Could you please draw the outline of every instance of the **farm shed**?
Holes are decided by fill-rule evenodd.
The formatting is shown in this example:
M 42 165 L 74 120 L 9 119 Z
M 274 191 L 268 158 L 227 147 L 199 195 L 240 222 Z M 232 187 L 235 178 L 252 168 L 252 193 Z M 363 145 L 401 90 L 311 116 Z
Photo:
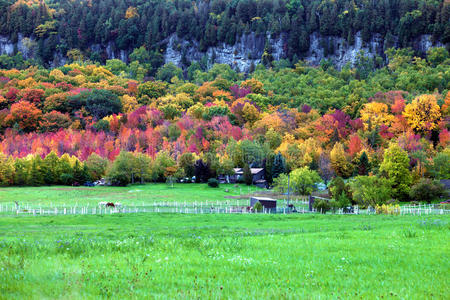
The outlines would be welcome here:
M 265 187 L 266 182 L 264 178 L 264 174 L 265 174 L 264 168 L 250 168 L 250 169 L 252 176 L 252 180 L 254 184 Z M 232 175 L 219 175 L 218 178 L 221 183 L 235 183 L 237 182 L 239 178 L 243 176 L 243 169 L 241 168 L 234 168 L 234 174 Z
M 258 202 L 260 202 L 264 209 L 272 212 L 276 212 L 276 210 L 277 200 L 275 199 L 263 197 L 251 197 L 250 200 L 250 206 L 253 207 Z

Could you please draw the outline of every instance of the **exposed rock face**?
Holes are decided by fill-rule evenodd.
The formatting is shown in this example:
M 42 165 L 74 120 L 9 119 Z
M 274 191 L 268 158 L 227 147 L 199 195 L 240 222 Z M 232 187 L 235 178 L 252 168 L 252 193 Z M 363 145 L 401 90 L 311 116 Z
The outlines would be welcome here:
M 230 65 L 236 70 L 240 72 L 248 72 L 252 64 L 256 65 L 260 63 L 261 57 L 264 51 L 266 39 L 266 35 L 257 35 L 253 32 L 248 34 L 243 34 L 234 45 L 229 45 L 222 43 L 214 47 L 209 47 L 206 52 L 200 52 L 198 42 L 194 41 L 190 42 L 179 38 L 174 34 L 169 37 L 166 50 L 164 57 L 166 63 L 171 62 L 178 66 L 182 67 L 182 56 L 184 55 L 187 61 L 200 61 L 204 55 L 207 55 L 211 64 L 215 63 L 226 64 Z M 278 60 L 285 57 L 283 46 L 287 39 L 286 34 L 283 34 L 273 39 L 269 34 L 267 38 L 272 47 L 272 54 L 275 60 Z
M 238 40 L 235 45 L 231 46 L 223 43 L 217 46 L 208 48 L 205 53 L 199 51 L 198 43 L 194 42 L 189 42 L 172 35 L 168 40 L 167 49 L 164 56 L 166 63 L 171 62 L 180 67 L 183 53 L 188 61 L 198 61 L 206 54 L 208 58 L 216 63 L 228 64 L 238 71 L 243 72 L 248 72 L 250 68 L 251 64 L 258 65 L 261 61 L 261 57 L 264 51 L 266 38 L 264 35 L 257 35 L 252 33 L 242 35 Z M 330 59 L 339 70 L 348 63 L 354 64 L 360 51 L 364 51 L 366 56 L 371 57 L 378 55 L 382 56 L 384 52 L 388 47 L 388 41 L 379 34 L 374 34 L 368 43 L 363 42 L 360 31 L 355 36 L 355 41 L 353 45 L 348 45 L 347 41 L 341 37 L 331 36 L 322 36 L 318 33 L 314 33 L 310 35 L 310 47 L 303 59 L 313 65 L 319 65 L 323 59 Z M 272 39 L 269 34 L 267 37 L 272 47 L 272 54 L 274 59 L 278 60 L 286 57 L 288 34 L 282 34 L 278 37 Z M 417 51 L 424 53 L 432 47 L 441 47 L 441 43 L 432 44 L 431 35 L 422 35 L 415 40 L 414 47 Z M 324 44 L 326 44 L 335 51 L 331 54 L 325 55 Z M 398 46 L 397 38 L 393 36 L 393 45 Z
M 305 58 L 304 59 L 313 65 L 319 65 L 323 59 L 330 59 L 335 64 L 338 69 L 342 68 L 346 63 L 355 63 L 358 54 L 362 49 L 368 57 L 372 57 L 377 54 L 382 54 L 385 40 L 381 36 L 377 34 L 373 36 L 367 45 L 364 45 L 359 31 L 355 36 L 355 41 L 353 45 L 349 45 L 345 39 L 333 36 L 325 38 L 316 33 L 310 34 L 310 47 Z M 324 48 L 321 46 L 326 41 L 335 52 L 326 56 Z
M 368 43 L 363 42 L 360 31 L 355 36 L 355 41 L 353 45 L 349 45 L 345 39 L 335 36 L 323 37 L 316 33 L 310 34 L 310 47 L 304 60 L 308 61 L 311 65 L 319 65 L 322 59 L 330 59 L 339 70 L 348 63 L 353 65 L 356 61 L 358 53 L 362 50 L 366 56 L 371 57 L 378 55 L 383 56 L 385 50 L 393 46 L 398 48 L 398 38 L 393 36 L 393 41 L 391 41 L 391 46 L 388 45 L 388 41 L 379 34 L 374 34 Z M 431 47 L 442 47 L 442 43 L 437 43 L 433 44 L 431 40 L 431 35 L 420 35 L 414 42 L 414 49 L 422 53 L 426 53 Z M 321 46 L 326 40 L 334 50 L 334 54 L 324 55 L 324 48 Z
M 6 54 L 9 55 L 13 55 L 14 53 L 14 45 L 8 38 L 4 36 L 0 36 L 0 55 Z
M 275 37 L 263 34 L 248 33 L 239 37 L 234 45 L 228 45 L 224 43 L 208 48 L 205 52 L 201 52 L 198 41 L 188 41 L 178 37 L 174 34 L 166 39 L 167 47 L 164 56 L 165 63 L 171 62 L 181 67 L 183 58 L 187 61 L 200 61 L 206 54 L 210 67 L 214 63 L 228 64 L 234 69 L 240 72 L 248 72 L 252 66 L 261 63 L 261 57 L 264 52 L 266 40 L 270 43 L 274 60 L 286 58 L 288 36 L 287 32 Z M 363 50 L 367 56 L 372 57 L 376 55 L 382 56 L 389 42 L 379 34 L 374 34 L 368 43 L 363 43 L 360 31 L 354 36 L 354 45 L 349 45 L 344 38 L 333 36 L 322 36 L 318 33 L 310 34 L 310 48 L 302 58 L 312 65 L 319 65 L 323 59 L 330 59 L 339 70 L 348 63 L 352 64 L 356 61 L 358 53 Z M 20 51 L 26 59 L 33 58 L 35 54 L 36 42 L 32 37 L 27 38 L 19 34 L 17 44 L 12 43 L 6 36 L 0 36 L 0 54 L 14 55 L 15 51 Z M 91 50 L 101 53 L 108 59 L 120 59 L 127 63 L 130 51 L 116 49 L 114 43 L 110 41 L 106 45 L 96 44 L 90 46 Z M 432 43 L 430 35 L 421 35 L 414 42 L 414 50 L 424 53 L 432 47 L 441 47 L 442 43 Z M 50 64 L 53 68 L 67 63 L 67 58 L 60 53 L 55 53 L 53 60 Z M 398 46 L 397 38 L 393 37 L 390 43 L 394 46 Z M 324 44 L 327 44 L 332 53 L 325 53 Z

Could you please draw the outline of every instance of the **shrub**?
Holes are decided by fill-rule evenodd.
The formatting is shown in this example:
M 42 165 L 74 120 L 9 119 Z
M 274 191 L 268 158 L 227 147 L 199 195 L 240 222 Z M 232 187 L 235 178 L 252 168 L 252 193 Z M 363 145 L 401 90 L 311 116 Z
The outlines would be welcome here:
M 209 187 L 215 188 L 219 187 L 219 182 L 218 180 L 214 178 L 210 178 L 207 183 Z
M 343 178 L 338 176 L 332 179 L 328 187 L 330 196 L 337 200 L 343 194 L 345 194 L 347 198 L 348 198 L 352 199 L 350 190 L 348 185 L 346 185 L 343 179 Z
M 60 180 L 63 185 L 71 185 L 73 183 L 74 179 L 72 174 L 64 173 L 62 175 L 61 173 Z
M 110 175 L 109 180 L 110 180 L 112 185 L 115 186 L 127 186 L 129 183 L 129 177 L 127 174 L 121 173 L 115 173 Z
M 344 192 L 338 196 L 336 200 L 337 204 L 339 208 L 343 208 L 347 207 L 351 205 L 351 202 L 349 198 L 345 192 Z
M 392 193 L 391 182 L 387 179 L 374 176 L 357 176 L 349 183 L 353 196 L 353 200 L 358 204 L 364 207 L 380 205 L 384 204 L 391 199 Z
M 376 205 L 375 208 L 377 214 L 384 214 L 395 215 L 399 215 L 400 213 L 400 207 L 397 203 L 397 205 L 389 204 L 384 204 L 380 205 Z
M 328 200 L 321 199 L 317 201 L 313 205 L 315 209 L 323 214 L 324 214 L 331 209 L 331 205 Z
M 263 211 L 263 207 L 261 203 L 259 201 L 255 203 L 254 207 L 254 211 L 257 212 L 261 212 Z
M 430 204 L 433 200 L 436 200 L 445 194 L 445 190 L 443 185 L 436 181 L 427 178 L 423 178 L 411 188 L 409 195 L 412 200 L 419 201 L 425 201 Z

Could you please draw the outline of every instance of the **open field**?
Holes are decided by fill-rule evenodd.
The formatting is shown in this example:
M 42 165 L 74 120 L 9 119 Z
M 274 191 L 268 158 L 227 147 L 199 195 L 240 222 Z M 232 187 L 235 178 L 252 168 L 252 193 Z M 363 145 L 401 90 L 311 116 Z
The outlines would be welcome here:
M 28 298 L 74 299 L 121 298 L 246 298 L 251 299 L 356 298 L 445 299 L 450 292 L 447 276 L 450 270 L 449 254 L 450 220 L 449 215 L 428 217 L 409 216 L 267 215 L 232 215 L 118 214 L 120 215 L 91 216 L 21 217 L 0 217 L 0 299 Z
M 0 203 L 11 203 L 15 201 L 26 203 L 40 203 L 44 205 L 53 204 L 62 204 L 77 203 L 80 205 L 96 205 L 101 201 L 120 202 L 124 204 L 138 203 L 169 202 L 179 202 L 222 201 L 229 199 L 237 198 L 241 195 L 245 195 L 262 189 L 253 186 L 249 187 L 245 185 L 221 184 L 219 188 L 211 188 L 204 184 L 175 184 L 173 188 L 166 184 L 146 184 L 144 185 L 132 185 L 125 187 L 115 187 L 107 186 L 85 187 L 55 186 L 27 187 L 12 187 L 0 188 Z

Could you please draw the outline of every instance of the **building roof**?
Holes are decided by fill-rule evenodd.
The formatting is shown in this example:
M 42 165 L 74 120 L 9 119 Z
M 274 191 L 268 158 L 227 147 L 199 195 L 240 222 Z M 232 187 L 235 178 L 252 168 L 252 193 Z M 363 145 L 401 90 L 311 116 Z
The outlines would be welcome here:
M 444 187 L 448 190 L 450 190 L 450 180 L 448 179 L 443 179 L 445 180 L 440 180 L 440 183 L 444 185 Z
M 265 169 L 262 168 L 250 168 L 251 174 L 254 175 L 258 174 L 259 173 Z M 243 173 L 243 168 L 234 168 L 234 170 L 235 174 L 240 175 L 244 174 Z
M 250 198 L 260 201 L 258 200 L 267 201 L 278 201 L 275 199 L 270 198 L 266 197 L 252 197 Z

